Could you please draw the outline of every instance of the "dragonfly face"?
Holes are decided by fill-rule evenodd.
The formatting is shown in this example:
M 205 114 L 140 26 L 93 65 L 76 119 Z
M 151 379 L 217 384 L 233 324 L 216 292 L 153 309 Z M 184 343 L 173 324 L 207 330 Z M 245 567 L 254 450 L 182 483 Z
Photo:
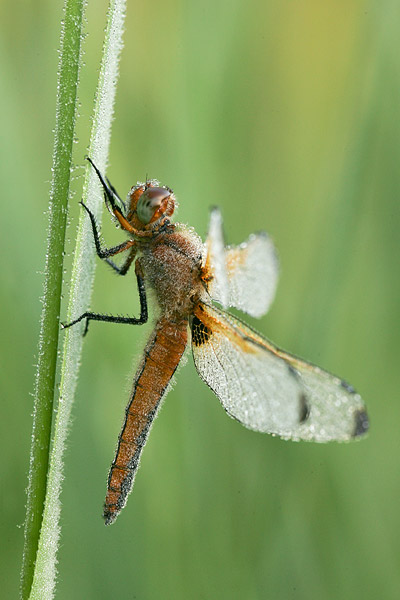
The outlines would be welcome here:
M 153 288 L 159 307 L 159 315 L 138 367 L 109 477 L 104 512 L 105 524 L 111 524 L 121 511 L 132 488 L 141 453 L 155 416 L 190 339 L 194 362 L 199 375 L 216 394 L 227 413 L 249 429 L 278 435 L 285 439 L 314 441 L 319 442 L 352 440 L 366 434 L 369 424 L 363 401 L 353 388 L 341 379 L 282 350 L 226 311 L 231 306 L 258 317 L 266 313 L 274 297 L 278 276 L 278 262 L 273 244 L 266 233 L 251 235 L 246 242 L 238 246 L 225 246 L 222 229 L 222 219 L 218 209 L 212 209 L 208 235 L 205 245 L 193 230 L 183 225 L 169 222 L 177 203 L 173 191 L 153 180 L 133 187 L 129 193 L 127 210 L 114 189 L 93 165 L 103 185 L 106 201 L 121 226 L 129 235 L 129 239 L 116 248 L 102 249 L 92 213 L 85 207 L 91 220 L 98 255 L 121 274 L 125 274 L 134 261 L 141 307 L 141 318 L 115 317 L 88 312 L 66 326 L 86 319 L 86 329 L 90 320 L 135 324 L 144 323 L 147 319 L 146 287 Z M 121 268 L 109 258 L 126 250 L 129 254 Z M 216 300 L 222 308 L 214 306 Z
M 141 229 L 149 225 L 153 226 L 166 218 L 172 216 L 176 206 L 176 199 L 171 189 L 166 187 L 160 187 L 157 181 L 152 180 L 142 184 L 138 184 L 132 188 L 128 196 L 129 202 L 129 212 L 127 219 L 132 226 Z

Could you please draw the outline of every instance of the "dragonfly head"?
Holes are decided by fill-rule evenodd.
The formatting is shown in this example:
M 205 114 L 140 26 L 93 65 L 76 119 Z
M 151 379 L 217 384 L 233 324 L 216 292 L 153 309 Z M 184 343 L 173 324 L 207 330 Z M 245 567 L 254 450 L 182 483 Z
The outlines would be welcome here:
M 128 219 L 130 223 L 139 229 L 151 229 L 156 225 L 160 225 L 167 218 L 173 215 L 177 203 L 176 199 L 171 189 L 164 186 L 160 186 L 159 182 L 155 180 L 151 180 L 143 184 L 138 184 L 131 189 L 128 195 L 129 207 Z

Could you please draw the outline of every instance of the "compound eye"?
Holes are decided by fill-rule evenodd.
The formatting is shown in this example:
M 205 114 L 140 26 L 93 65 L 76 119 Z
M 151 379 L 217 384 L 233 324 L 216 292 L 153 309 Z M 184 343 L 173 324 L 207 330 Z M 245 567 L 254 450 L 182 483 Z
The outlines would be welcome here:
M 167 201 L 171 194 L 171 192 L 165 188 L 161 187 L 148 187 L 142 194 L 139 199 L 137 205 L 137 216 L 142 223 L 146 225 L 150 223 L 156 215 L 157 219 L 163 212 L 160 208 L 167 205 Z

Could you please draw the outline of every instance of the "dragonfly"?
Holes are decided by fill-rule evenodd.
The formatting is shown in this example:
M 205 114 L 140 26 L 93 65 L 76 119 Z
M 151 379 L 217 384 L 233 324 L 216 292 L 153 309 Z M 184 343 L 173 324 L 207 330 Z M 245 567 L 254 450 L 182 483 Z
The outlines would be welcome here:
M 86 335 L 90 321 L 138 325 L 148 322 L 147 292 L 152 289 L 156 307 L 155 324 L 137 368 L 109 476 L 103 515 L 106 525 L 113 523 L 123 508 L 132 489 L 140 458 L 153 422 L 170 387 L 172 379 L 189 343 L 198 374 L 217 396 L 227 414 L 251 430 L 269 433 L 287 440 L 324 442 L 333 441 L 347 441 L 362 437 L 368 431 L 369 421 L 364 402 L 354 388 L 345 381 L 312 364 L 285 352 L 226 310 L 233 307 L 254 317 L 260 317 L 267 312 L 274 297 L 278 279 L 278 260 L 272 239 L 264 232 L 250 235 L 247 241 L 237 246 L 225 246 L 221 213 L 218 208 L 211 209 L 208 235 L 205 244 L 192 228 L 171 220 L 178 203 L 171 189 L 152 179 L 131 188 L 124 203 L 109 180 L 102 175 L 92 160 L 88 158 L 100 181 L 106 205 L 117 225 L 128 234 L 127 239 L 115 247 L 103 248 L 95 217 L 89 208 L 81 202 L 90 219 L 97 256 L 123 277 L 134 263 L 140 306 L 140 317 L 117 316 L 87 312 L 62 327 L 69 327 L 83 321 Z M 121 253 L 126 253 L 125 260 L 120 267 L 111 258 Z

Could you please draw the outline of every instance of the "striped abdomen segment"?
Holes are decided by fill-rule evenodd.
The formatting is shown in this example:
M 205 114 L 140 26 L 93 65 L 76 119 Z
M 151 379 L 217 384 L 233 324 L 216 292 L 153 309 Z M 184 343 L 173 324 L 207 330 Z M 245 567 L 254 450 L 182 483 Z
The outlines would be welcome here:
M 187 320 L 176 323 L 163 317 L 158 322 L 145 349 L 143 358 L 136 374 L 130 401 L 126 409 L 126 417 L 119 438 L 116 454 L 112 464 L 108 480 L 108 489 L 103 514 L 106 525 L 111 524 L 116 518 L 123 507 L 132 488 L 141 453 L 144 446 L 153 421 L 167 387 L 181 359 L 187 343 Z

